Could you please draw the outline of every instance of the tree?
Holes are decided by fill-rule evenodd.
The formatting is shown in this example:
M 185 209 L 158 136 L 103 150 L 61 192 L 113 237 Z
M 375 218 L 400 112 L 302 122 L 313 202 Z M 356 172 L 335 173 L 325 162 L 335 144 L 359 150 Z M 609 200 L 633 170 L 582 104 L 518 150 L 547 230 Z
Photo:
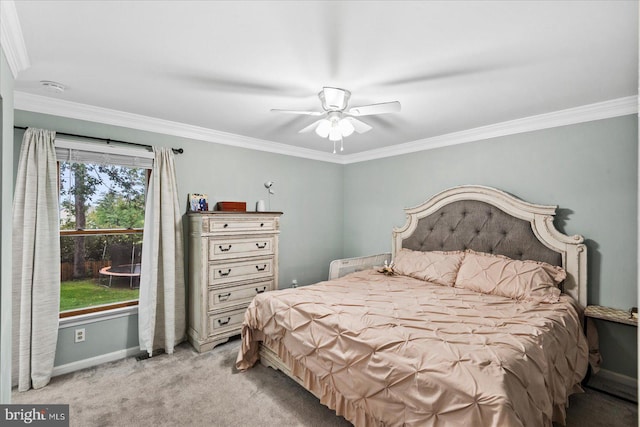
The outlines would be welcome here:
M 70 214 L 62 228 L 82 230 L 86 228 L 86 218 L 87 202 L 90 201 L 95 193 L 99 180 L 90 173 L 91 166 L 83 163 L 61 163 L 60 171 L 61 177 L 61 185 L 62 207 Z M 77 236 L 74 240 L 73 263 L 73 274 L 74 278 L 80 278 L 85 276 L 85 236 Z M 65 191 L 63 178 L 66 171 L 70 171 L 73 177 L 67 189 Z
M 61 229 L 88 229 L 141 228 L 144 223 L 144 198 L 146 179 L 146 170 L 119 166 L 61 162 L 60 167 L 61 197 Z M 73 278 L 85 277 L 85 259 L 101 259 L 108 239 L 87 239 L 83 236 L 74 236 L 73 239 L 61 239 L 61 251 L 62 259 L 70 259 L 73 252 Z M 129 241 L 138 240 L 140 236 L 119 236 L 116 240 Z M 74 247 L 71 251 L 70 243 Z

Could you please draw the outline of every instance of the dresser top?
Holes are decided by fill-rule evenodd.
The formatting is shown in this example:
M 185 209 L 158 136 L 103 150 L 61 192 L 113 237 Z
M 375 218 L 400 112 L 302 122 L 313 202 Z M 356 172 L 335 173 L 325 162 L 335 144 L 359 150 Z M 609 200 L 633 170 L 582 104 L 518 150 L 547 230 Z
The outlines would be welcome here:
M 283 212 L 272 211 L 268 212 L 263 211 L 257 212 L 259 211 L 196 211 L 194 212 L 189 212 L 186 214 L 195 216 L 202 215 L 271 215 L 269 216 L 278 215 L 283 215 Z

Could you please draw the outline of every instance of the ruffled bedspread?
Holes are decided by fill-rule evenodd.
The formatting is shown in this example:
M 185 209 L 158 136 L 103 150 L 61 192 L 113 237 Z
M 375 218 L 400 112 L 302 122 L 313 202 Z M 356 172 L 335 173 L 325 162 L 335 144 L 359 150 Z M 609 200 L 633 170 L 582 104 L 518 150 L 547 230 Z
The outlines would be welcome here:
M 504 297 L 481 294 L 464 289 L 441 286 L 403 276 L 388 277 L 369 269 L 336 280 L 296 289 L 289 289 L 257 295 L 246 312 L 242 331 L 243 339 L 236 365 L 241 371 L 250 368 L 259 359 L 259 342 L 264 341 L 323 403 L 356 425 L 415 426 L 550 426 L 553 421 L 564 424 L 568 395 L 581 391 L 579 384 L 587 369 L 587 345 L 573 300 L 564 294 L 556 304 L 518 302 Z

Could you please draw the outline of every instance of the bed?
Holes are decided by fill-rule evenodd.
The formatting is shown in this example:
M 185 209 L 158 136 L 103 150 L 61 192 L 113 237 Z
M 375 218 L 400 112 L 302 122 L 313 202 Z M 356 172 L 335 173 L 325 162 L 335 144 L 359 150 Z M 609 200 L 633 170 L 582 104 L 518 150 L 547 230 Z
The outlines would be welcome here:
M 568 395 L 581 391 L 580 383 L 586 373 L 588 352 L 580 311 L 586 304 L 586 249 L 581 236 L 568 236 L 558 231 L 553 224 L 556 207 L 527 203 L 497 189 L 479 186 L 462 186 L 443 191 L 416 208 L 405 209 L 408 218 L 405 226 L 393 230 L 392 254 L 335 261 L 330 268 L 330 280 L 302 288 L 281 290 L 256 296 L 244 316 L 241 347 L 235 367 L 244 371 L 259 361 L 284 372 L 356 426 L 399 425 L 550 426 L 554 421 L 564 425 Z M 379 264 L 394 259 L 395 275 L 381 274 Z

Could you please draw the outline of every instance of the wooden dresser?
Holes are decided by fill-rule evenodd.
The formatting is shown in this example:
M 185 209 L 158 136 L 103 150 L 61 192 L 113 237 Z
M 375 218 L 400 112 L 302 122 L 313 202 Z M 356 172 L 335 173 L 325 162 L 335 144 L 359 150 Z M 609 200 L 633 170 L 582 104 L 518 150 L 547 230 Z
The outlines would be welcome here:
M 240 334 L 245 311 L 254 296 L 260 293 L 276 289 L 278 285 L 278 241 L 280 212 L 215 212 L 189 213 L 189 261 L 188 304 L 189 318 L 188 339 L 195 349 L 200 352 L 207 351 L 219 344 L 226 342 L 232 336 Z

